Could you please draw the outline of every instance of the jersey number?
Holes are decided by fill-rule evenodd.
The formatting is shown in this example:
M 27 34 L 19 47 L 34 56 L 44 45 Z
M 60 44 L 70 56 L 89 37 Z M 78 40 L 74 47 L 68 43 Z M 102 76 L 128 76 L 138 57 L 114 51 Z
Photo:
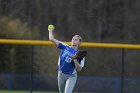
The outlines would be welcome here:
M 72 60 L 73 59 L 67 56 L 65 60 L 67 63 L 71 63 Z

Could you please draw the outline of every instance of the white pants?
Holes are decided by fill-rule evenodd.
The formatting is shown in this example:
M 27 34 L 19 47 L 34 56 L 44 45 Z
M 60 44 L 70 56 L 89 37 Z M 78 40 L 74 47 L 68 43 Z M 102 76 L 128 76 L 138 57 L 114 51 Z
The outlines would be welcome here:
M 68 75 L 63 73 L 60 71 L 58 71 L 58 85 L 60 93 L 72 93 L 74 87 L 77 79 L 77 74 Z

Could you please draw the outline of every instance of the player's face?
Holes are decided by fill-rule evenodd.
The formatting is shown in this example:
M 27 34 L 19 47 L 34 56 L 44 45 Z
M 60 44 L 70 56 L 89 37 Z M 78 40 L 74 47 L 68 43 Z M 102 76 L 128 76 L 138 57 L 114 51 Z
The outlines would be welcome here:
M 75 36 L 74 36 L 71 41 L 71 45 L 74 46 L 80 45 L 80 42 L 79 37 Z

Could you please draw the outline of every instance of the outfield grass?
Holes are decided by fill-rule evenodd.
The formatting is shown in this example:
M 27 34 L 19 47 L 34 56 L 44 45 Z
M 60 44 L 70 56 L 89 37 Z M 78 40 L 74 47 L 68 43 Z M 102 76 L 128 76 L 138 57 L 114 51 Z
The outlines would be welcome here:
M 30 91 L 0 91 L 0 93 L 30 93 Z M 44 92 L 34 91 L 31 93 L 59 93 L 57 92 L 46 92 L 48 91 Z
M 6 90 L 2 90 L 2 92 L 0 89 L 0 93 L 30 93 L 30 91 L 13 91 L 9 90 L 11 91 Z M 58 92 L 51 92 L 43 91 L 45 92 L 37 91 L 32 91 L 32 93 L 60 93 Z M 73 92 L 76 93 L 97 93 L 95 92 Z

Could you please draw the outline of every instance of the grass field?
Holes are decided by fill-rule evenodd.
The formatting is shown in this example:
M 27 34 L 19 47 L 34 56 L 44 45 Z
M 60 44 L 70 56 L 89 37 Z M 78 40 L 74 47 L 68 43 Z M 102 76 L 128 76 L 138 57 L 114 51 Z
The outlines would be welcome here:
M 30 93 L 30 91 L 10 91 L 4 90 L 0 90 L 0 93 Z M 37 91 L 32 91 L 32 93 L 60 93 L 58 92 L 51 92 L 43 91 L 45 92 Z M 94 92 L 72 92 L 75 93 L 96 93 Z
M 30 93 L 30 91 L 0 91 L 0 93 Z M 31 93 L 59 93 L 57 92 L 49 92 L 45 91 L 45 92 L 34 91 Z
M 7 90 L 0 90 L 0 93 L 30 93 L 30 91 L 7 91 Z M 40 91 L 32 91 L 32 93 L 59 93 L 59 92 L 47 92 L 48 91 L 40 92 Z M 93 92 L 73 92 L 73 93 L 93 93 Z M 95 92 L 94 93 L 95 93 Z

